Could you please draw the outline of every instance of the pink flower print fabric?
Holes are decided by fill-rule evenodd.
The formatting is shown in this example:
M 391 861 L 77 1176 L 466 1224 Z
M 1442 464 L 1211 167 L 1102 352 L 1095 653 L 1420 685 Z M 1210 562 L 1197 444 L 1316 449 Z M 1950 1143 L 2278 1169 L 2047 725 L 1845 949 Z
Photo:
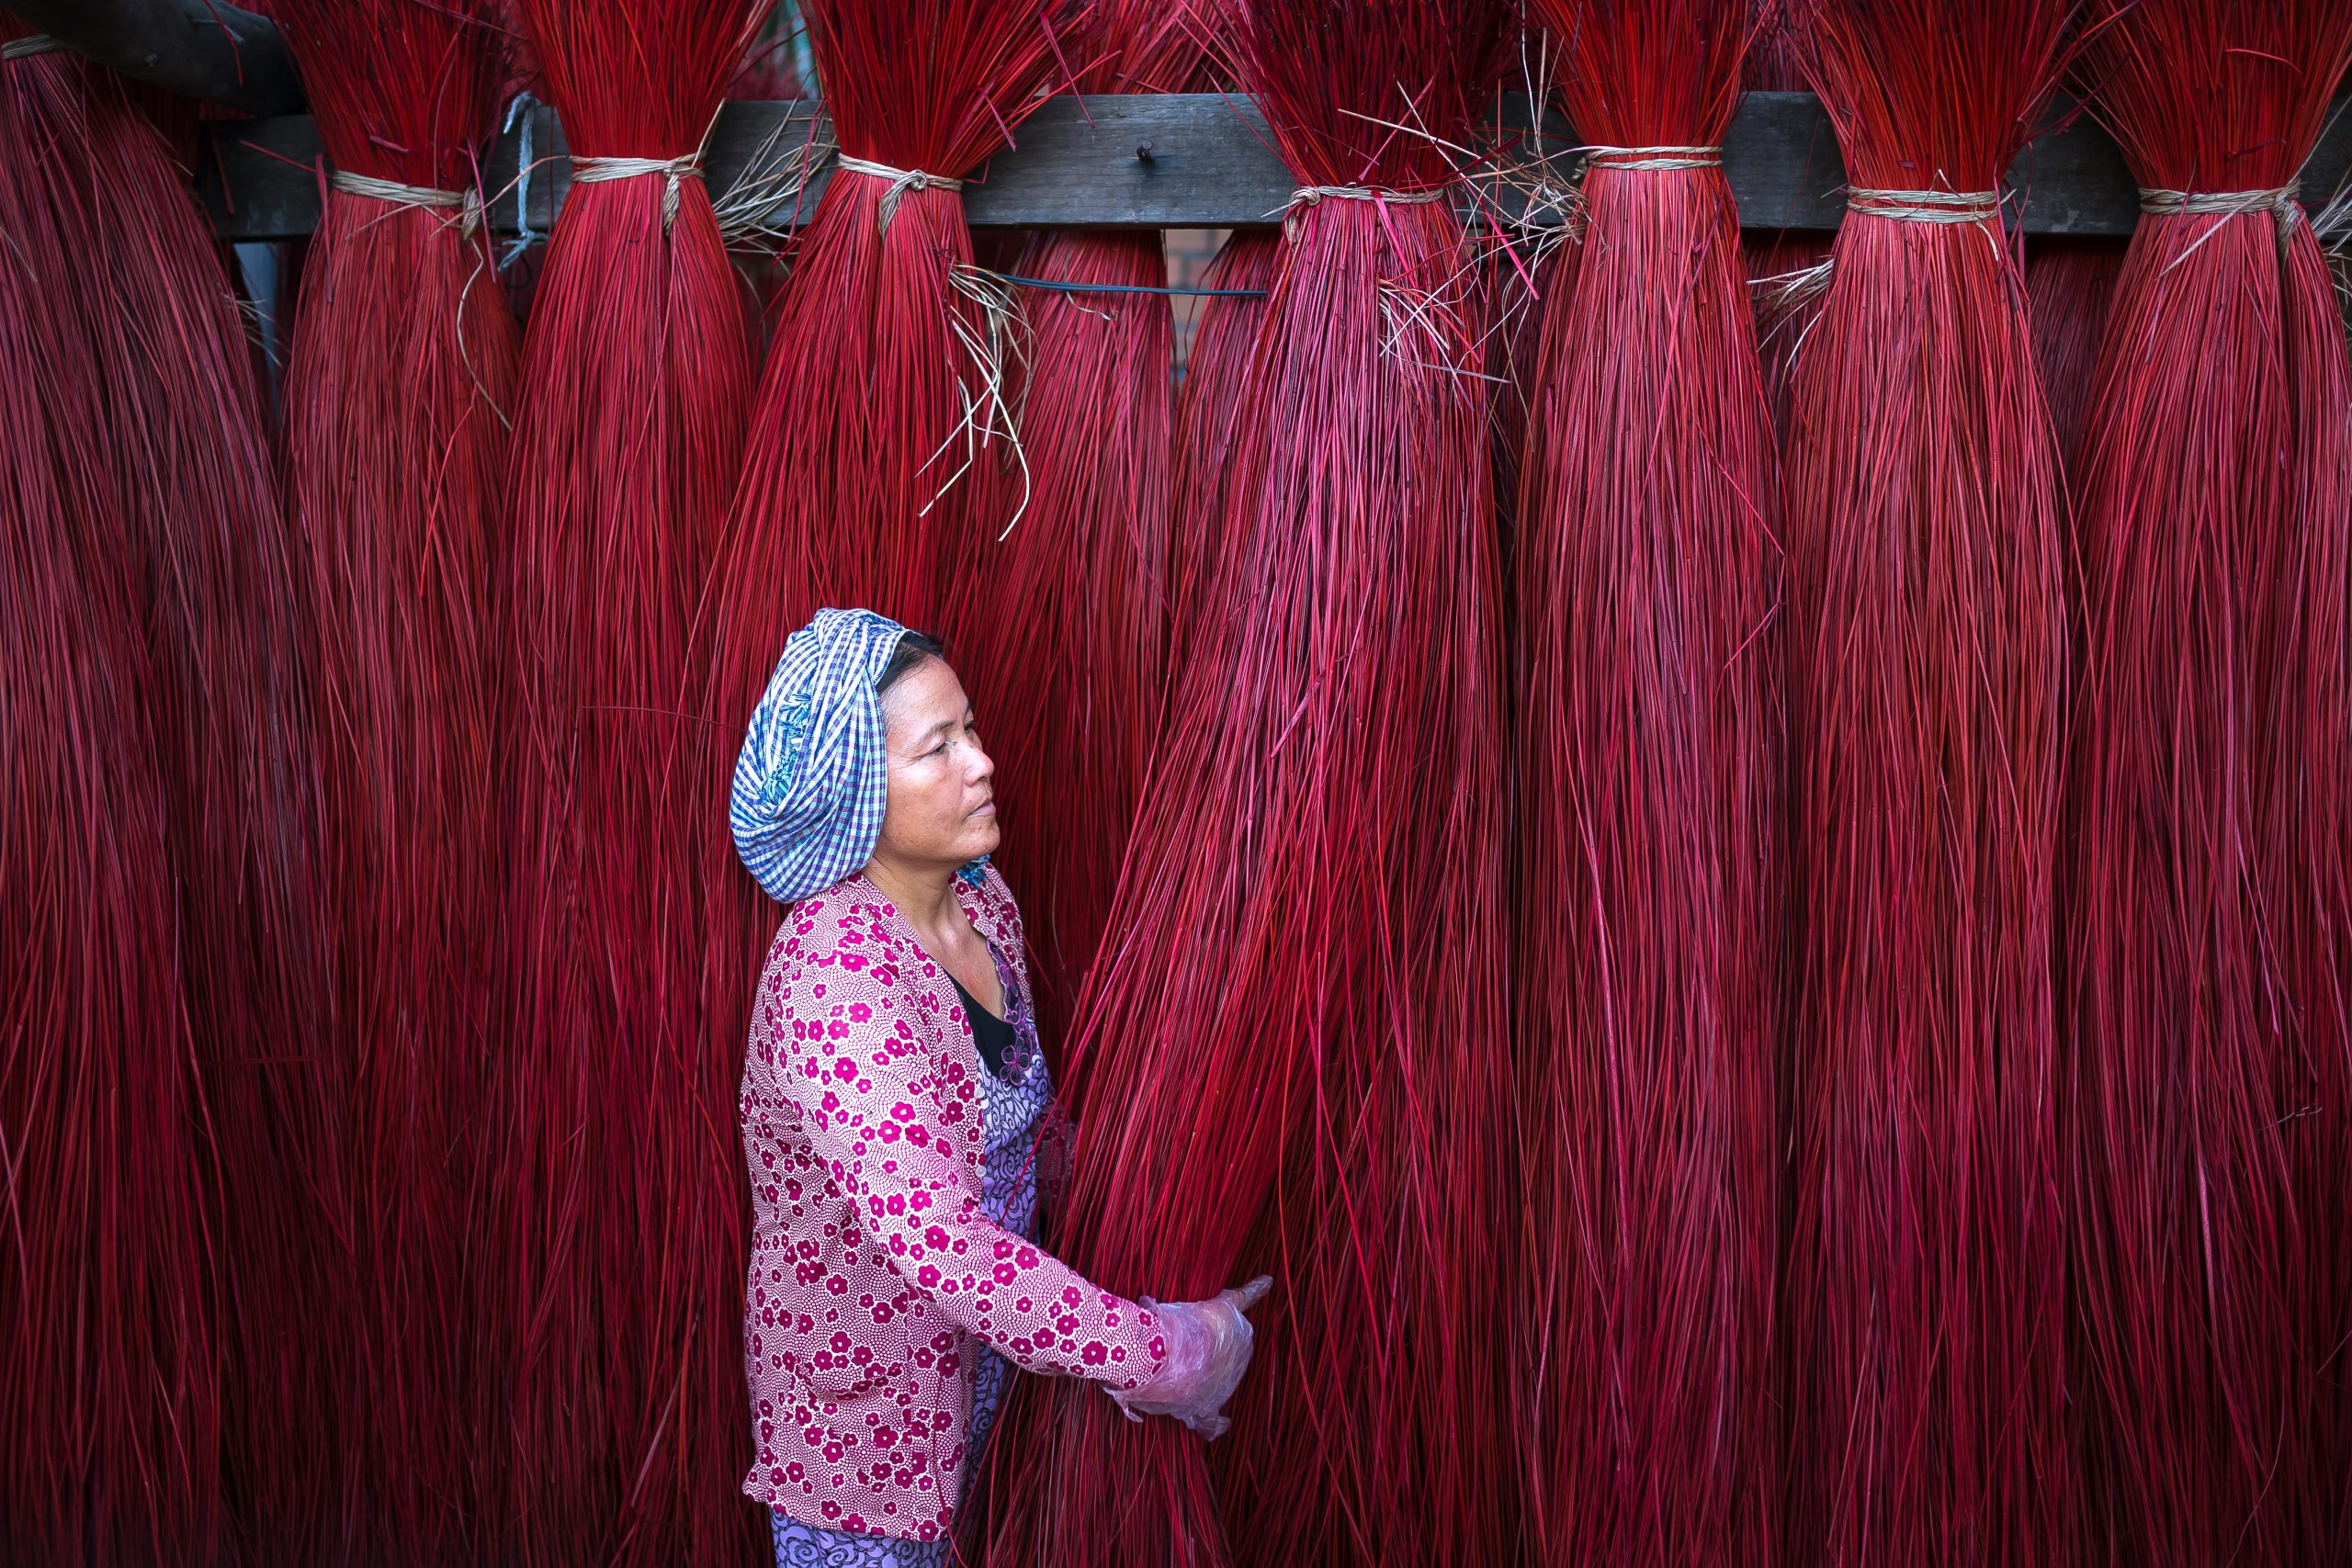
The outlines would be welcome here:
M 758 1447 L 743 1490 L 786 1515 L 823 1528 L 929 1540 L 945 1536 L 959 1492 L 971 1414 L 971 1372 L 978 1339 L 1027 1371 L 1088 1378 L 1127 1390 L 1149 1381 L 1167 1351 L 1151 1314 L 1096 1286 L 983 1212 L 981 1068 L 955 989 L 892 907 L 860 876 L 792 908 L 772 948 L 755 1006 L 739 1108 L 755 1212 L 744 1344 Z M 977 928 L 1002 953 L 1021 953 L 1017 912 L 993 869 L 978 887 L 957 889 Z

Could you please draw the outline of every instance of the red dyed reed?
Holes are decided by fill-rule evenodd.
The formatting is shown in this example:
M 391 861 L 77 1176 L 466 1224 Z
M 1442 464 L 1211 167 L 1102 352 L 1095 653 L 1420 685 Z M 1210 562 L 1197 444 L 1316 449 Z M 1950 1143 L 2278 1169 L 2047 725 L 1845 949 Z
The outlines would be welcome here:
M 217 1154 L 208 1223 L 220 1284 L 221 1481 L 257 1553 L 299 1556 L 334 1537 L 340 1490 L 341 1371 L 334 1351 L 349 1314 L 339 1256 L 341 1210 L 332 1154 L 337 1100 L 319 858 L 323 850 L 308 692 L 310 619 L 276 486 L 252 355 L 213 235 L 189 196 L 170 146 L 121 81 L 65 53 L 19 63 L 28 134 L 60 222 L 73 225 L 71 288 L 82 310 L 81 375 L 96 379 L 91 448 L 107 466 L 131 545 L 117 563 L 141 577 L 170 827 L 149 895 L 172 901 L 203 1089 L 204 1134 Z
M 488 1538 L 496 1555 L 519 1562 L 728 1562 L 754 1551 L 760 1522 L 737 1495 L 750 1452 L 738 1337 L 745 1253 L 744 1188 L 731 1121 L 741 1037 L 719 1049 L 704 1029 L 705 899 L 721 852 L 708 791 L 733 754 L 698 720 L 699 683 L 688 678 L 690 637 L 737 474 L 752 379 L 746 324 L 710 197 L 691 165 L 764 5 L 727 0 L 517 0 L 575 161 L 574 181 L 551 239 L 526 336 L 512 456 L 514 539 L 501 609 L 509 652 L 499 755 L 512 900 L 486 1147 L 482 1192 L 485 1320 L 480 1350 Z M 581 159 L 651 159 L 653 166 L 587 164 Z
M 960 192 L 951 186 L 1002 147 L 1058 71 L 1074 9 L 1064 0 L 811 0 L 802 11 L 841 155 L 900 173 L 865 173 L 837 163 L 799 248 L 753 417 L 750 451 L 733 508 L 714 640 L 718 718 L 737 735 L 787 635 L 823 604 L 860 605 L 931 630 L 946 626 L 952 585 L 968 578 L 978 541 L 1001 532 L 1022 502 L 1004 442 L 1008 318 L 979 301 Z
M 1214 572 L 1225 554 L 1222 542 L 1236 449 L 1236 424 L 1266 310 L 1264 292 L 1270 289 L 1283 253 L 1280 232 L 1271 228 L 1233 231 L 1202 274 L 1200 288 L 1237 292 L 1204 297 L 1177 398 L 1172 522 L 1166 576 L 1169 596 L 1167 670 L 1180 671 Z
M 1114 891 L 1164 695 L 1173 408 L 1173 325 L 1169 296 L 1116 290 L 1165 288 L 1170 278 L 1159 231 L 1071 230 L 1040 231 L 1010 263 L 1012 275 L 1069 288 L 1016 287 L 1026 332 L 1015 376 L 1028 496 L 1017 520 L 978 541 L 971 581 L 955 584 L 961 670 L 988 728 L 1006 833 L 997 859 L 1022 899 L 1041 1026 L 1057 1043 Z M 1080 93 L 1136 93 L 1181 78 L 1197 55 L 1180 9 L 1154 0 L 1122 0 L 1098 9 L 1080 42 L 1091 63 L 1073 85 Z
M 2091 8 L 2085 77 L 2143 187 L 2190 194 L 2187 210 L 2144 211 L 2119 280 L 2083 436 L 2076 524 L 2083 669 L 2069 773 L 2064 997 L 2073 1060 L 2071 1119 L 2086 1561 L 2279 1564 L 2326 1561 L 2346 1497 L 2340 1410 L 2346 1312 L 2346 593 L 2352 492 L 2345 348 L 2324 257 L 2290 196 L 2352 51 L 2352 6 L 2340 0 L 2153 0 L 2129 6 L 2101 0 Z
M 2029 241 L 2023 269 L 2036 356 L 2062 457 L 2073 473 L 2104 331 L 2127 247 L 2125 242 L 2109 236 L 2048 236 Z
M 9 1240 L 0 1250 L 0 1328 L 10 1348 L 0 1368 L 0 1560 L 77 1568 L 150 1561 L 210 1562 L 222 1536 L 219 1266 L 209 1199 L 217 1183 L 168 880 L 171 738 L 163 730 L 164 682 L 149 657 L 148 540 L 119 494 L 96 348 L 106 263 L 96 245 L 80 62 L 51 53 L 0 63 L 0 120 L 18 154 L 0 161 L 0 219 L 11 261 L 0 269 L 0 426 L 7 457 L 0 495 L 0 897 L 10 915 L 0 955 L 0 1146 L 6 1148 Z
M 2065 7 L 2055 0 L 1795 0 L 1791 6 L 1855 188 L 1821 314 L 1797 366 L 1786 483 L 1798 1003 L 1793 1044 L 1796 1189 L 1782 1319 L 1790 1443 L 1783 1555 L 1791 1563 L 2043 1564 L 2064 1560 L 2070 1533 L 2063 1421 L 2064 1238 L 2059 1215 L 2050 926 L 2064 656 L 2055 446 L 2034 367 L 2020 282 L 1990 196 L 2056 70 Z
M 349 1348 L 366 1393 L 343 1438 L 352 1457 L 351 1529 L 387 1554 L 431 1562 L 465 1555 L 476 1509 L 469 1370 L 472 1268 L 498 1263 L 469 1258 L 472 1141 L 488 1042 L 489 958 L 500 897 L 492 784 L 492 547 L 503 538 L 504 458 L 519 348 L 480 215 L 476 155 L 493 127 L 497 12 L 488 0 L 277 0 L 333 170 L 286 375 L 289 509 L 305 545 L 321 634 L 315 682 L 345 1081 L 344 1187 L 359 1319 Z
M 1774 1495 L 1769 1383 L 1779 1198 L 1774 1126 L 1781 860 L 1780 483 L 1733 199 L 1717 149 L 1736 102 L 1748 21 L 1745 0 L 1536 0 L 1565 112 L 1587 144 L 1578 265 L 1572 288 L 1547 299 L 1518 508 L 1519 1067 L 1531 1105 L 1528 1164 L 1537 1312 L 1527 1317 L 1519 1378 L 1537 1390 L 1526 1461 L 1538 1561 L 1649 1565 L 1770 1562 Z
M 1238 412 L 1227 512 L 1102 949 L 1088 979 L 1076 1045 L 1080 1128 L 1064 1254 L 1111 1288 L 1196 1298 L 1263 1266 L 1277 1278 L 1231 1434 L 1208 1453 L 1170 1423 L 1128 1426 L 1091 1389 L 1045 1389 L 1005 1435 L 1023 1456 L 989 1556 L 1003 1562 L 1491 1562 L 1511 1486 L 1493 1280 L 1499 1203 L 1512 1179 L 1500 1040 L 1507 1026 L 1500 919 L 1500 691 L 1476 261 L 1447 204 L 1395 196 L 1298 202 Z M 1234 53 L 1301 183 L 1413 194 L 1447 188 L 1453 174 L 1436 144 L 1374 123 L 1413 123 L 1459 145 L 1507 22 L 1503 6 L 1388 0 L 1234 6 Z

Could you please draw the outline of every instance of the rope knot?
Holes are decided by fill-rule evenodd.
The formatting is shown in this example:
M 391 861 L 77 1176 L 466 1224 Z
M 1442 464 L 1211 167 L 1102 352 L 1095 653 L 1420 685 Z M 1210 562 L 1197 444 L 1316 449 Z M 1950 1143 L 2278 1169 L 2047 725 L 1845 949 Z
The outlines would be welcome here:
M 478 190 L 452 190 L 408 185 L 336 169 L 328 175 L 332 189 L 391 204 L 430 209 L 456 209 L 462 237 L 470 239 L 481 226 L 483 207 Z
M 961 193 L 966 183 L 961 179 L 921 170 L 907 170 L 871 161 L 855 158 L 843 153 L 836 159 L 841 170 L 888 181 L 876 210 L 879 231 L 887 234 L 901 197 L 905 192 L 934 189 Z
M 664 233 L 670 231 L 678 209 L 683 180 L 703 178 L 701 147 L 695 152 L 667 160 L 630 157 L 596 157 L 575 155 L 571 158 L 572 178 L 575 184 L 591 184 L 651 175 L 662 177 L 665 181 L 662 209 Z
M 1366 200 L 1383 204 L 1424 205 L 1440 200 L 1446 195 L 1446 186 L 1438 186 L 1414 191 L 1357 186 L 1311 186 L 1295 188 L 1281 212 L 1284 240 L 1295 243 L 1297 224 L 1304 213 L 1328 199 Z

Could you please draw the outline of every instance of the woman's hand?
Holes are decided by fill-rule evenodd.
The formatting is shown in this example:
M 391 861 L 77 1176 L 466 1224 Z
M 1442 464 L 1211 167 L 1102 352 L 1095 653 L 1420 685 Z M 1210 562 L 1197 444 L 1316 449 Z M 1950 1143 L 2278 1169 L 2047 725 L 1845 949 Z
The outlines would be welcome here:
M 1167 1356 L 1155 1379 L 1138 1389 L 1111 1395 L 1131 1421 L 1148 1415 L 1170 1415 L 1206 1439 L 1218 1438 L 1230 1425 L 1221 1409 L 1237 1387 L 1251 1359 L 1254 1334 L 1245 1313 L 1262 1300 L 1271 1289 L 1271 1277 L 1261 1276 L 1242 1287 L 1226 1290 L 1213 1300 L 1163 1304 L 1143 1296 L 1139 1303 L 1158 1315 L 1167 1345 Z

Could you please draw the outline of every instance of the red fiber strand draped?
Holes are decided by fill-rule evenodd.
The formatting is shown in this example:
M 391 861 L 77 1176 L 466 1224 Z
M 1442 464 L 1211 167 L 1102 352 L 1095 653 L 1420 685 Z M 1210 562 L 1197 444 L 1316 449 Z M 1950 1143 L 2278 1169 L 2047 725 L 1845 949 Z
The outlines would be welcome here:
M 2326 1445 L 2322 1411 L 2344 1382 L 2346 1159 L 2345 817 L 2346 587 L 2352 488 L 2345 346 L 2324 258 L 2300 212 L 2268 193 L 2293 185 L 2352 52 L 2352 5 L 2341 0 L 2150 0 L 2130 6 L 2099 0 L 2085 73 L 2142 186 L 2166 192 L 2242 192 L 2246 212 L 2143 214 L 2118 285 L 2079 459 L 2082 671 L 2069 772 L 2064 1003 L 2072 1053 L 2071 1149 L 2085 1438 L 2081 1446 L 2086 1561 L 2278 1566 L 2327 1561 L 2331 1513 L 2343 1505 L 2345 1451 Z
M 1166 572 L 1170 601 L 1166 669 L 1181 671 L 1214 570 L 1224 556 L 1223 536 L 1235 451 L 1235 427 L 1266 311 L 1266 300 L 1238 293 L 1204 298 L 1178 397 L 1172 533 Z M 1282 254 L 1282 239 L 1275 230 L 1241 230 L 1232 232 L 1201 276 L 1202 288 L 1262 292 L 1270 288 Z
M 1501 895 L 1498 626 L 1476 257 L 1444 202 L 1329 197 L 1298 204 L 1234 425 L 1235 471 L 1215 561 L 1106 933 L 1080 1009 L 1080 1134 L 1064 1254 L 1110 1288 L 1197 1298 L 1261 1268 L 1276 1277 L 1231 1435 L 1208 1452 L 1170 1422 L 1130 1426 L 1092 1389 L 1051 1388 L 1005 1436 L 1023 1457 L 990 1558 L 1013 1564 L 1496 1561 L 1513 1485 L 1496 1320 L 1501 1198 L 1512 1182 Z M 1508 19 L 1500 4 L 1286 2 L 1236 6 L 1228 17 L 1242 71 L 1302 185 L 1422 193 L 1452 179 L 1442 148 L 1374 124 L 1411 123 L 1459 146 Z
M 1716 146 L 1736 104 L 1747 0 L 1536 0 L 1565 111 L 1581 141 L 1625 150 L 1589 153 L 1582 184 L 1583 236 L 1573 289 L 1547 300 L 1514 541 L 1519 618 L 1519 1066 L 1531 1102 L 1532 1266 L 1549 1274 L 1521 1345 L 1521 1377 L 1539 1391 L 1529 1485 L 1540 1561 L 1568 1565 L 1770 1562 L 1774 1445 L 1768 1394 L 1779 1194 L 1773 1123 L 1780 861 L 1780 481 L 1731 191 L 1721 167 L 1638 150 Z
M 1056 1043 L 1108 911 L 1164 695 L 1172 430 L 1172 317 L 1168 295 L 1112 290 L 1165 288 L 1169 275 L 1159 231 L 1072 230 L 1039 231 L 1010 266 L 1012 274 L 1087 291 L 1015 288 L 1029 331 L 1019 373 L 1019 418 L 1029 493 L 1017 519 L 978 540 L 971 581 L 957 584 L 956 644 L 995 758 L 1006 840 L 997 858 L 1023 903 L 1041 1027 Z M 1137 92 L 1181 76 L 1198 52 L 1182 26 L 1186 13 L 1159 0 L 1103 0 L 1083 39 L 1091 65 L 1074 85 L 1081 93 Z
M 2055 0 L 1800 0 L 1791 6 L 1857 191 L 1894 192 L 1846 216 L 1821 316 L 1798 360 L 1787 474 L 1797 974 L 1794 1212 L 1783 1313 L 1791 1440 L 1783 1560 L 1802 1564 L 2039 1565 L 2065 1562 L 2070 1536 L 2063 1392 L 2064 1238 L 2057 1204 L 2051 918 L 2064 651 L 2055 446 L 2033 364 L 2020 279 L 1996 219 L 1917 222 L 1893 213 L 1968 218 L 1967 195 L 1994 190 L 2055 69 L 2064 8 Z
M 15 150 L 58 144 L 57 157 L 0 160 L 0 899 L 9 930 L 0 947 L 0 1145 L 6 1156 L 7 1244 L 0 1247 L 0 1561 L 81 1568 L 153 1561 L 211 1562 L 222 1528 L 215 1242 L 207 1217 L 211 1154 L 170 900 L 161 680 L 148 660 L 145 543 L 120 502 L 104 442 L 103 384 L 96 366 L 86 158 L 70 158 L 58 109 L 78 95 L 79 64 L 53 54 L 0 63 L 0 118 Z
M 485 1385 L 490 1530 L 503 1561 L 555 1564 L 748 1561 L 763 1535 L 738 1490 L 750 1454 L 738 1336 L 746 1243 L 745 1194 L 732 1115 L 741 1035 L 717 1049 L 703 1029 L 705 884 L 719 869 L 709 782 L 732 756 L 700 722 L 689 638 L 736 476 L 752 381 L 746 325 L 717 219 L 700 176 L 624 166 L 571 187 L 550 243 L 526 337 L 512 457 L 514 540 L 505 592 L 508 694 L 498 757 L 512 897 L 492 1124 L 483 1130 L 486 1280 L 496 1285 L 477 1363 Z M 518 0 L 573 156 L 673 161 L 696 153 L 763 6 L 739 0 Z
M 342 1439 L 353 1458 L 353 1533 L 390 1558 L 435 1562 L 469 1556 L 477 1515 L 469 1404 L 471 1155 L 487 1043 L 488 964 L 500 896 L 492 777 L 491 547 L 504 539 L 503 467 L 519 347 L 476 208 L 476 152 L 492 130 L 496 9 L 486 0 L 277 0 L 332 166 L 338 174 L 456 197 L 437 208 L 395 190 L 327 190 L 287 377 L 289 497 L 310 561 L 321 629 L 316 698 L 347 1103 L 342 1155 L 360 1325 L 350 1347 L 366 1393 Z
M 322 829 L 306 685 L 310 626 L 263 428 L 253 358 L 213 235 L 188 194 L 170 147 L 119 80 L 62 52 L 13 65 L 30 117 L 21 146 L 33 149 L 73 268 L 51 289 L 77 294 L 79 376 L 96 379 L 87 441 L 109 470 L 130 545 L 114 560 L 140 581 L 168 810 L 163 861 L 145 868 L 147 896 L 175 903 L 179 961 L 206 1099 L 197 1114 L 219 1163 L 209 1188 L 212 1259 L 220 1277 L 220 1483 L 254 1554 L 282 1559 L 320 1550 L 339 1524 L 344 1378 L 334 1351 L 349 1321 L 332 1141 L 336 1096 L 319 863 Z
M 2062 457 L 2072 474 L 2109 312 L 2126 251 L 2125 242 L 2108 236 L 2054 236 L 2030 241 L 2023 267 L 2037 359 Z

